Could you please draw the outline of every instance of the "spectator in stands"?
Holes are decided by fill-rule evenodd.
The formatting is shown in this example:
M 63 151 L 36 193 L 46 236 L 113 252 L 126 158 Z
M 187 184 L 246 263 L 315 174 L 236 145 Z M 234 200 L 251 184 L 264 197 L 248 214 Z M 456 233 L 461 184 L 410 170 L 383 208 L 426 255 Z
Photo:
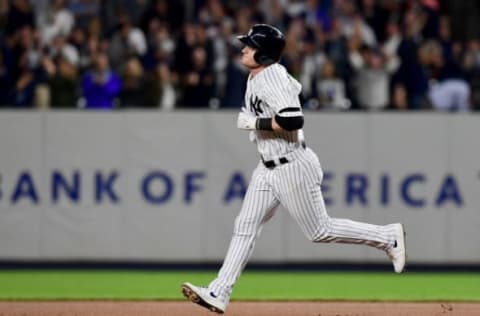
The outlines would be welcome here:
M 265 22 L 269 24 L 277 26 L 281 31 L 285 32 L 291 18 L 287 13 L 284 8 L 284 2 L 280 0 L 270 0 L 268 1 L 260 1 L 261 9 L 263 14 L 265 18 Z
M 100 38 L 94 35 L 89 34 L 89 35 L 74 46 L 80 45 L 80 51 L 79 49 L 80 57 L 80 70 L 82 74 L 89 69 L 90 69 L 93 64 L 94 58 L 98 53 L 103 53 L 107 51 L 107 49 Z
M 402 84 L 398 83 L 393 86 L 393 90 L 391 99 L 391 103 L 389 107 L 387 108 L 390 110 L 408 110 L 409 107 L 408 102 L 407 90 L 406 89 Z
M 48 77 L 49 97 L 47 104 L 52 108 L 76 108 L 77 106 L 79 95 L 79 81 L 77 68 L 76 66 L 78 61 L 73 60 L 67 55 L 59 55 L 52 60 L 49 56 L 45 56 L 42 61 L 43 67 L 46 72 Z
M 157 19 L 168 26 L 170 33 L 177 35 L 184 26 L 185 18 L 185 10 L 184 5 L 182 1 L 172 0 L 151 0 L 149 5 L 143 14 L 140 20 L 140 28 L 146 33 L 152 20 Z
M 308 100 L 315 97 L 315 87 L 316 81 L 320 80 L 321 70 L 325 62 L 328 57 L 325 52 L 324 48 L 325 44 L 325 37 L 323 32 L 320 28 L 316 28 L 317 34 L 312 32 L 305 36 L 302 45 L 302 67 L 298 77 L 299 81 L 302 85 L 302 97 L 306 100 Z
M 348 39 L 355 34 L 361 37 L 361 43 L 371 47 L 377 46 L 377 41 L 375 33 L 371 27 L 366 23 L 364 19 L 359 12 L 356 6 L 354 1 L 350 0 L 340 0 L 335 2 L 337 6 L 333 9 L 335 9 L 341 22 L 342 32 Z
M 451 34 L 450 20 L 445 15 L 439 19 L 438 41 L 442 48 L 444 54 L 446 58 L 454 60 L 460 57 L 456 51 L 455 53 L 455 43 L 452 41 Z
M 59 36 L 68 37 L 73 27 L 75 22 L 73 14 L 66 8 L 65 0 L 53 0 L 51 5 L 51 9 L 47 13 L 47 23 L 41 27 L 41 32 L 42 46 L 50 45 L 54 39 Z
M 121 89 L 121 80 L 110 68 L 108 57 L 106 53 L 99 53 L 95 56 L 93 69 L 85 74 L 82 80 L 82 87 L 84 99 L 84 103 L 82 106 L 88 109 L 113 109 L 117 106 L 118 102 L 117 98 Z
M 238 34 L 247 34 L 249 30 L 251 27 L 252 23 L 259 22 L 257 21 L 254 22 L 252 9 L 248 6 L 246 5 L 242 5 L 241 7 L 234 11 L 234 17 L 236 28 L 237 35 Z
M 460 68 L 452 58 L 448 58 L 439 42 L 431 40 L 424 44 L 427 49 L 431 74 L 432 82 L 429 89 L 428 94 L 429 99 L 434 109 L 445 111 L 459 111 L 464 112 L 470 110 L 470 98 L 471 92 L 468 84 L 463 77 Z
M 422 45 L 426 52 L 427 63 L 429 70 L 430 79 L 441 81 L 454 78 L 458 79 L 462 79 L 462 74 L 461 69 L 459 65 L 456 60 L 452 58 L 447 55 L 438 41 L 434 40 L 429 40 Z
M 310 27 L 315 28 L 318 24 L 321 28 L 321 29 L 327 32 L 331 29 L 331 17 L 329 13 L 330 8 L 327 1 L 315 0 L 307 0 L 305 10 L 306 22 Z
M 207 53 L 204 47 L 199 45 L 199 46 L 194 47 L 191 53 L 191 62 L 192 66 L 190 70 L 185 73 L 181 78 L 181 84 L 183 93 L 181 101 L 179 105 L 181 107 L 196 108 L 202 108 L 209 107 L 214 95 L 214 75 L 207 62 Z
M 240 61 L 240 52 L 237 46 L 232 45 L 228 45 L 227 49 L 228 57 L 228 63 L 225 70 L 225 85 L 221 96 L 220 107 L 225 108 L 234 108 L 239 109 L 244 103 L 244 97 L 246 88 L 246 84 L 248 76 L 248 71 Z
M 345 110 L 350 109 L 351 103 L 346 96 L 346 89 L 344 81 L 339 78 L 336 73 L 335 68 L 335 64 L 331 60 L 327 59 L 323 64 L 321 76 L 321 79 L 317 81 L 316 93 L 318 96 L 318 109 Z
M 449 79 L 439 82 L 433 83 L 429 90 L 428 95 L 434 109 L 442 111 L 459 112 L 465 112 L 471 110 L 470 99 L 471 93 L 470 88 L 466 81 L 458 79 Z
M 92 20 L 98 17 L 100 12 L 100 4 L 101 0 L 68 0 L 68 8 L 74 15 L 76 24 L 83 28 L 88 27 Z
M 411 9 L 421 11 L 423 23 L 422 32 L 422 36 L 426 39 L 431 39 L 439 37 L 440 9 L 440 5 L 438 0 L 421 0 L 419 1 L 412 2 Z
M 40 53 L 38 41 L 33 29 L 28 26 L 24 26 L 23 28 L 17 31 L 14 37 L 13 46 L 10 52 L 9 61 L 7 61 L 7 68 L 10 73 L 10 77 L 14 83 L 10 92 L 12 96 L 11 99 L 12 105 L 16 107 L 30 107 L 34 105 L 35 90 L 39 79 L 39 73 L 38 71 L 40 64 L 41 53 Z
M 175 46 L 176 47 L 174 65 L 174 70 L 180 75 L 185 74 L 188 70 L 192 68 L 191 51 L 192 53 L 193 49 L 198 43 L 196 28 L 198 27 L 195 23 L 191 22 L 187 22 L 183 27 L 182 31 L 177 38 Z
M 135 56 L 141 58 L 147 53 L 147 44 L 145 36 L 142 30 L 135 27 L 126 12 L 121 12 L 119 15 L 119 24 L 117 32 L 113 36 L 110 42 L 108 51 L 110 60 L 113 65 L 113 69 L 118 72 L 122 72 L 125 61 L 130 59 L 128 57 Z
M 392 56 L 385 56 L 382 52 L 375 48 L 364 46 L 359 50 L 352 44 L 349 58 L 351 65 L 355 70 L 355 75 L 356 97 L 361 108 L 368 110 L 380 110 L 384 109 L 388 106 L 390 99 L 390 76 L 398 69 L 400 62 L 396 55 Z
M 11 104 L 10 96 L 9 93 L 11 89 L 11 79 L 10 79 L 8 70 L 5 63 L 4 62 L 4 58 L 2 53 L 0 51 L 0 88 L 1 86 L 0 93 L 0 107 L 2 107 L 7 106 Z
M 426 95 L 428 90 L 428 73 L 426 69 L 428 62 L 428 58 L 421 47 L 422 41 L 421 31 L 422 27 L 422 18 L 418 11 L 407 11 L 403 19 L 404 32 L 398 48 L 398 55 L 401 61 L 400 67 L 396 75 L 395 82 L 403 85 L 407 91 L 409 108 L 415 110 L 423 109 L 427 107 Z
M 400 27 L 396 19 L 392 18 L 386 22 L 385 31 L 385 39 L 382 43 L 381 48 L 383 52 L 386 56 L 394 56 L 398 54 L 398 50 L 403 39 Z
M 134 107 L 140 108 L 141 107 L 146 107 L 145 88 L 144 71 L 143 67 L 138 58 L 134 57 L 130 57 L 127 62 L 123 71 L 122 76 L 122 89 L 120 93 L 120 101 L 121 107 L 133 108 Z
M 177 93 L 174 88 L 173 84 L 174 80 L 173 76 L 170 71 L 169 67 L 165 64 L 159 64 L 157 67 L 158 78 L 161 85 L 161 96 L 159 102 L 160 108 L 166 110 L 171 110 L 174 108 L 177 97 Z
M 27 53 L 24 53 L 19 60 L 19 74 L 18 78 L 15 83 L 12 100 L 13 106 L 18 107 L 32 107 L 34 103 L 35 89 L 37 84 L 35 71 L 35 65 L 32 64 L 32 61 Z
M 173 40 L 172 35 L 169 31 L 167 25 L 159 20 L 155 19 L 151 21 L 149 26 L 149 30 L 147 34 L 147 39 L 148 49 L 147 53 L 143 59 L 143 64 L 147 70 L 154 70 L 159 63 L 166 63 L 171 64 L 173 63 L 175 50 L 176 48 L 174 38 Z
M 380 2 L 375 0 L 361 0 L 360 5 L 360 11 L 365 21 L 371 28 L 375 34 L 375 36 L 379 43 L 382 43 L 385 39 L 385 31 L 387 22 L 389 18 L 389 14 L 385 8 L 385 1 Z
M 243 88 L 230 82 L 244 76 L 243 69 L 236 64 L 236 54 L 227 52 L 238 43 L 234 35 L 247 33 L 252 24 L 266 22 L 276 25 L 288 36 L 288 43 L 281 63 L 303 83 L 302 94 L 306 107 L 311 107 L 307 100 L 318 100 L 318 86 L 324 61 L 333 61 L 337 79 L 343 80 L 346 96 L 351 102 L 351 110 L 365 107 L 366 90 L 359 89 L 354 84 L 360 75 L 370 72 L 368 79 L 372 78 L 368 60 L 372 54 L 361 55 L 365 68 L 359 69 L 349 58 L 349 43 L 367 47 L 379 57 L 379 64 L 389 65 L 386 61 L 396 59 L 401 61 L 399 69 L 385 77 L 390 83 L 385 94 L 383 88 L 373 92 L 383 91 L 379 108 L 396 108 L 421 109 L 430 108 L 429 83 L 432 79 L 441 82 L 453 78 L 465 80 L 470 88 L 474 108 L 480 107 L 480 50 L 466 40 L 474 38 L 480 26 L 477 7 L 467 2 L 448 0 L 381 0 L 256 0 L 252 2 L 212 0 L 204 1 L 149 0 L 0 0 L 0 52 L 2 59 L 0 78 L 3 82 L 0 103 L 28 106 L 42 98 L 52 77 L 46 77 L 40 62 L 45 54 L 57 67 L 67 61 L 74 64 L 79 77 L 91 73 L 96 55 L 108 53 L 113 72 L 125 74 L 124 68 L 132 69 L 130 57 L 138 59 L 144 71 L 145 87 L 153 82 L 148 104 L 156 107 L 162 104 L 167 108 L 179 108 L 187 101 L 189 107 L 195 106 L 190 96 L 198 92 L 203 107 L 209 105 L 215 108 L 238 106 L 242 99 L 239 95 Z M 426 42 L 431 39 L 441 44 L 442 58 L 432 56 Z M 465 15 L 467 20 L 464 30 L 460 21 Z M 369 82 L 359 79 L 360 85 Z
M 342 33 L 342 29 L 341 22 L 338 18 L 332 18 L 332 27 L 330 31 L 326 34 L 321 36 L 325 37 L 325 40 L 321 39 L 317 37 L 317 42 L 325 41 L 324 48 L 326 54 L 335 64 L 336 73 L 344 80 L 348 91 L 350 90 L 350 85 L 351 71 L 350 66 L 348 60 L 348 38 Z
M 462 69 L 465 79 L 468 83 L 471 88 L 471 97 L 472 109 L 476 110 L 480 110 L 480 42 L 477 40 L 472 40 L 467 43 L 466 50 L 463 56 L 462 61 Z
M 5 28 L 5 32 L 7 36 L 13 35 L 19 30 L 26 26 L 32 29 L 35 29 L 35 19 L 33 10 L 29 0 L 13 0 L 7 10 L 7 20 Z
M 200 20 L 202 24 L 211 25 L 220 25 L 226 14 L 225 10 L 225 6 L 223 5 L 222 1 L 218 0 L 208 0 L 210 1 L 205 1 L 203 7 L 200 8 L 198 15 Z
M 304 52 L 303 48 L 306 36 L 307 36 L 304 19 L 299 17 L 292 20 L 287 31 L 285 35 L 287 41 L 286 45 L 281 62 L 294 77 L 299 78 L 301 75 L 303 64 L 302 56 Z
M 177 97 L 177 93 L 174 87 L 174 81 L 175 79 L 170 70 L 167 64 L 163 63 L 159 63 L 153 71 L 151 71 L 146 80 L 146 102 L 145 102 L 148 107 L 154 107 L 159 108 L 165 110 L 174 110 Z
M 110 33 L 111 30 L 115 28 L 118 21 L 118 12 L 120 7 L 123 10 L 128 14 L 130 19 L 134 25 L 138 26 L 141 21 L 141 16 L 146 9 L 148 4 L 151 1 L 145 0 L 101 0 L 101 19 L 103 23 L 106 33 Z
M 62 35 L 59 35 L 54 38 L 52 43 L 49 47 L 49 51 L 44 48 L 44 52 L 48 52 L 48 53 L 51 58 L 55 58 L 59 56 L 65 56 L 73 65 L 78 65 L 80 58 L 79 53 L 76 47 L 68 42 L 66 38 Z
M 5 30 L 7 22 L 7 17 L 9 9 L 9 5 L 8 0 L 0 0 L 0 39 L 4 37 L 5 35 Z
M 68 38 L 68 42 L 75 48 L 78 55 L 79 60 L 78 61 L 78 68 L 79 66 L 81 70 L 83 65 L 86 63 L 85 57 L 87 50 L 87 34 L 85 30 L 79 27 L 74 27 Z

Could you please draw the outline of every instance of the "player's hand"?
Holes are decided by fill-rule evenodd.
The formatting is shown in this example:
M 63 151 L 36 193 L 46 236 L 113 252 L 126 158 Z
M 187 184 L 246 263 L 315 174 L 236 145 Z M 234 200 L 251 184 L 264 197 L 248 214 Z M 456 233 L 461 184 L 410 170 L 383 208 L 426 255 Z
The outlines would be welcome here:
M 255 130 L 256 128 L 256 121 L 257 121 L 256 117 L 246 113 L 242 111 L 238 114 L 237 123 L 237 128 L 247 130 Z

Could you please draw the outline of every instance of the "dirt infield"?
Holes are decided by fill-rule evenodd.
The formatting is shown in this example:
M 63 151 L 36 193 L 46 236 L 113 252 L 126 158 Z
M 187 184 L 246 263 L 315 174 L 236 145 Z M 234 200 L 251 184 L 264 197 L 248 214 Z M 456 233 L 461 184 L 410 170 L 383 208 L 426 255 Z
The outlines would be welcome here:
M 371 302 L 232 302 L 227 311 L 226 316 L 367 316 L 451 316 L 455 315 L 468 316 L 480 316 L 480 303 L 405 303 Z M 115 316 L 126 315 L 131 316 L 135 315 L 150 316 L 211 316 L 218 315 L 188 302 L 89 302 L 0 302 L 0 316 Z

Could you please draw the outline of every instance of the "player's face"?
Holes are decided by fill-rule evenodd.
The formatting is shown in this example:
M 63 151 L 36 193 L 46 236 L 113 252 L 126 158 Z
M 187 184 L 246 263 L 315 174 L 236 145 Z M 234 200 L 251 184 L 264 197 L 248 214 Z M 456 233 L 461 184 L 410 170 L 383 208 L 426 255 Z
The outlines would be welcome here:
M 255 49 L 249 46 L 245 46 L 242 50 L 241 53 L 242 53 L 241 57 L 241 61 L 243 65 L 244 65 L 248 68 L 253 69 L 259 67 L 259 64 L 255 61 L 254 56 L 254 55 L 256 51 Z

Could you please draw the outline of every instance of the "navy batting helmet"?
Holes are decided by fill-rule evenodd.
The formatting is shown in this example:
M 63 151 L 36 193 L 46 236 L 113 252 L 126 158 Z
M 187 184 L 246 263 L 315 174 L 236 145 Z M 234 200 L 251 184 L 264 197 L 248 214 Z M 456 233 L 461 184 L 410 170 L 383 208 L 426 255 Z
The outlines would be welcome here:
M 279 61 L 286 44 L 285 38 L 281 31 L 271 25 L 265 24 L 255 24 L 249 31 L 247 35 L 238 36 L 237 38 L 246 45 L 256 49 L 257 51 L 254 56 L 256 62 L 261 65 L 268 65 Z

